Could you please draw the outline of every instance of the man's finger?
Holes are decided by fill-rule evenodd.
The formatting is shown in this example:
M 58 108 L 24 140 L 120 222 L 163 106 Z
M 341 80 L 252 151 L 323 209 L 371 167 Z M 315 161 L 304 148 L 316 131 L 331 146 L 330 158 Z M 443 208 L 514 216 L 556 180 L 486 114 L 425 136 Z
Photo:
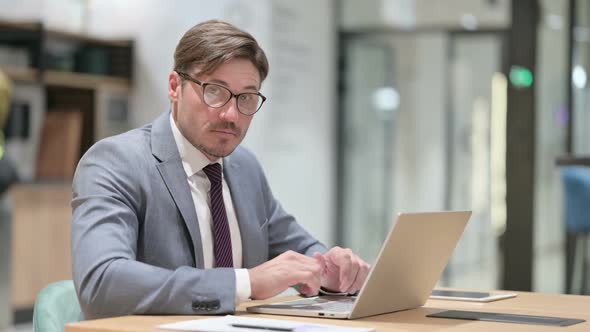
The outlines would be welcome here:
M 319 291 L 321 284 L 319 269 L 311 269 L 313 270 L 303 272 L 300 281 L 302 283 L 306 286 L 306 291 L 307 291 L 306 295 L 310 296 L 317 295 Z
M 355 281 L 359 271 L 359 264 L 354 261 L 352 261 L 349 266 L 348 273 L 347 275 L 341 284 L 341 291 L 345 292 L 349 292 L 349 291 L 352 287 Z
M 313 296 L 313 294 L 310 288 L 307 284 L 302 284 L 302 285 L 299 289 L 301 293 L 302 294 L 306 296 Z
M 322 272 L 325 270 L 326 266 L 326 260 L 324 256 L 320 253 L 319 252 L 315 252 L 313 255 L 313 256 L 316 260 L 321 266 L 322 268 Z
M 290 253 L 289 259 L 306 264 L 311 264 L 315 262 L 317 260 L 313 257 L 311 257 L 295 252 L 290 252 L 289 255 Z
M 362 287 L 368 274 L 370 271 L 370 266 L 361 259 L 358 257 L 356 257 L 357 260 L 359 265 L 359 269 L 355 278 L 355 280 L 348 291 L 348 293 L 353 294 L 357 293 Z
M 352 256 L 349 250 L 340 250 L 335 258 L 338 265 L 340 271 L 339 280 L 339 291 L 344 291 L 350 288 L 353 282 L 356 273 L 356 269 L 353 265 Z

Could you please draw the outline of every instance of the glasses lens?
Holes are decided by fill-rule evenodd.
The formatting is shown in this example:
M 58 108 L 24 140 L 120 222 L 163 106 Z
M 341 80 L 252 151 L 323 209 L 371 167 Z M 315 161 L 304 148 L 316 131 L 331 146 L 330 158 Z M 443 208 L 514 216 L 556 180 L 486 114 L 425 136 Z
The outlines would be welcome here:
M 239 95 L 238 100 L 238 107 L 240 111 L 246 114 L 252 114 L 256 112 L 260 106 L 262 102 L 262 98 L 258 94 L 252 93 L 244 93 Z
M 204 100 L 209 106 L 214 107 L 220 107 L 224 105 L 231 97 L 231 92 L 225 88 L 221 86 L 213 84 L 207 84 L 204 88 Z

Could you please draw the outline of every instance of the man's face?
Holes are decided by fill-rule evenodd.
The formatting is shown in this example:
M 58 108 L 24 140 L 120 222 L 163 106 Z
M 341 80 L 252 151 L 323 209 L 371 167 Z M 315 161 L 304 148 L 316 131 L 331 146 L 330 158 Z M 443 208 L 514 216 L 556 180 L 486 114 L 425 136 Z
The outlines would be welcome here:
M 233 98 L 223 106 L 219 108 L 210 107 L 203 100 L 203 88 L 197 84 L 188 80 L 182 85 L 180 76 L 174 70 L 169 76 L 168 96 L 172 103 L 172 114 L 176 124 L 183 136 L 194 146 L 202 152 L 212 161 L 229 155 L 241 142 L 245 136 L 253 116 L 245 115 L 239 112 L 236 104 L 237 100 Z M 235 58 L 221 65 L 211 74 L 196 76 L 197 67 L 187 73 L 201 82 L 214 83 L 225 87 L 235 94 L 250 92 L 258 92 L 260 85 L 260 75 L 255 66 L 247 59 Z

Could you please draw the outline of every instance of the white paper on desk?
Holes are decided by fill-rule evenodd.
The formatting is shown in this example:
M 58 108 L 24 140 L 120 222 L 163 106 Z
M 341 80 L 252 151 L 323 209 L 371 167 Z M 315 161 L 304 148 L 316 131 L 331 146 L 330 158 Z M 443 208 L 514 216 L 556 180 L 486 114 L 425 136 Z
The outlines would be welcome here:
M 279 320 L 262 318 L 246 317 L 228 315 L 223 317 L 209 318 L 197 320 L 184 321 L 180 322 L 161 325 L 157 328 L 164 329 L 182 331 L 215 332 L 260 332 L 265 330 L 257 329 L 253 329 L 237 327 L 232 327 L 231 324 L 242 324 L 265 327 L 280 328 L 292 328 L 294 332 L 319 332 L 323 331 L 344 332 L 369 332 L 375 330 L 372 328 L 358 328 L 344 327 L 335 325 L 317 324 L 285 320 Z

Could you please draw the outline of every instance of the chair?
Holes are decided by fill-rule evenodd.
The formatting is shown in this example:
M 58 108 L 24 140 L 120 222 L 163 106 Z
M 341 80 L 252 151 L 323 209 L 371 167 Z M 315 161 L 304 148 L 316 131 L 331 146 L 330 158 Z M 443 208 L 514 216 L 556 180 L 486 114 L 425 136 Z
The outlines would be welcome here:
M 586 293 L 587 273 L 588 235 L 590 232 L 590 167 L 578 166 L 563 166 L 562 177 L 564 185 L 565 201 L 566 228 L 568 235 L 572 237 L 573 243 L 571 262 L 567 275 L 569 287 L 568 292 L 572 293 L 574 286 L 573 280 L 577 274 L 581 274 L 580 284 L 579 293 Z
M 81 317 L 81 311 L 80 307 L 72 280 L 66 280 L 50 284 L 40 291 L 34 306 L 33 323 L 34 332 L 63 332 L 66 323 L 79 321 Z

